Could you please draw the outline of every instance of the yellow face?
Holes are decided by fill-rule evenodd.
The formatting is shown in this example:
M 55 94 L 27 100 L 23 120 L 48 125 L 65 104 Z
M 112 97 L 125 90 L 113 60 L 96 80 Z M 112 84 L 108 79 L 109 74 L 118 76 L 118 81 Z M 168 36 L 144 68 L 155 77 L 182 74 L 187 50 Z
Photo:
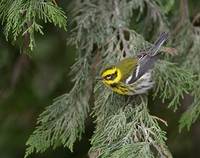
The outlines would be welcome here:
M 128 88 L 124 85 L 121 84 L 121 80 L 122 76 L 121 72 L 118 68 L 114 67 L 110 67 L 112 68 L 105 69 L 102 73 L 101 75 L 102 81 L 105 85 L 109 87 L 115 92 L 119 94 L 125 95 L 128 94 Z
M 121 72 L 118 68 L 114 67 L 110 67 L 112 68 L 105 69 L 101 74 L 102 80 L 104 84 L 109 85 L 115 84 L 119 82 L 120 82 L 122 75 L 121 77 Z

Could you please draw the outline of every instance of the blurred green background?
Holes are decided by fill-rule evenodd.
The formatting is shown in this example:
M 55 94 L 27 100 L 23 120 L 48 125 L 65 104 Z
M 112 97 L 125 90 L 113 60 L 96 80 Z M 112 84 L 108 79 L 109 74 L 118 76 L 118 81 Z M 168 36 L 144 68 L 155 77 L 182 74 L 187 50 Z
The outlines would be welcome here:
M 43 111 L 45 107 L 51 104 L 54 98 L 68 91 L 71 87 L 72 83 L 69 75 L 70 67 L 73 63 L 75 59 L 75 48 L 71 46 L 67 46 L 66 41 L 67 34 L 63 31 L 49 24 L 44 27 L 45 36 L 38 36 L 36 42 L 36 47 L 31 55 L 21 54 L 18 46 L 14 46 L 9 42 L 7 42 L 3 34 L 0 34 L 0 158 L 20 158 L 24 156 L 26 141 L 34 129 L 38 115 Z M 167 109 L 167 106 L 159 103 L 150 103 L 150 110 L 152 114 L 161 118 L 162 118 L 168 122 L 168 127 L 163 127 L 167 132 L 169 147 L 175 157 L 180 158 L 195 158 L 200 157 L 200 125 L 198 121 L 194 124 L 189 132 L 185 130 L 181 133 L 178 132 L 178 121 L 182 112 L 186 109 L 191 99 L 192 98 L 186 97 L 181 108 L 175 113 L 171 110 Z M 61 147 L 54 150 L 50 149 L 43 154 L 32 155 L 33 158 L 53 158 L 57 157 L 62 158 L 85 158 L 90 147 L 89 142 L 94 127 L 90 120 L 88 119 L 86 131 L 81 142 L 76 142 L 74 153 L 71 153 L 67 148 Z M 199 4 L 198 1 L 191 1 L 190 8 L 195 6 L 193 11 L 196 12 L 197 8 L 196 4 Z M 68 2 L 60 1 L 61 5 L 67 6 Z M 70 22 L 70 15 L 67 13 L 69 20 Z M 1 27 L 0 31 L 3 32 Z

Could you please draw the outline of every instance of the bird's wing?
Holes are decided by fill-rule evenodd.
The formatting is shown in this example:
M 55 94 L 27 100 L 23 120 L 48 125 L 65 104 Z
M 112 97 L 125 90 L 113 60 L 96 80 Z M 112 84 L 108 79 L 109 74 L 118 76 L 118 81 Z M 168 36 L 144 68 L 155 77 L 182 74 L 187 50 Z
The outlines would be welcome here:
M 142 52 L 142 53 L 138 55 L 139 61 L 138 59 L 138 64 L 136 68 L 135 70 L 134 68 L 132 75 L 130 76 L 126 79 L 126 83 L 130 84 L 136 81 L 137 80 L 147 72 L 151 69 L 153 68 L 155 62 L 158 57 L 158 53 L 157 53 L 160 48 L 167 39 L 168 37 L 168 33 L 164 32 L 159 36 L 159 37 L 151 48 L 146 52 Z
M 141 60 L 140 59 L 136 68 L 133 72 L 132 75 L 127 78 L 126 83 L 129 84 L 133 83 L 134 82 L 144 75 L 146 73 L 153 68 L 155 62 L 158 57 L 159 56 L 153 56 L 145 55 Z

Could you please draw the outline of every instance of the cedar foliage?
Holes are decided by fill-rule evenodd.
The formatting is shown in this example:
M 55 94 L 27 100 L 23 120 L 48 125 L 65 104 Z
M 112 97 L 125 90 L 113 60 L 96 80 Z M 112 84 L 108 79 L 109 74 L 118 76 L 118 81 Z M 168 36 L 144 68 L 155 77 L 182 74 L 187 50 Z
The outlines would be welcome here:
M 42 26 L 40 21 L 53 23 L 55 25 L 64 29 L 66 29 L 66 18 L 65 13 L 50 0 L 14 0 L 16 1 L 10 0 L 1 0 L 0 3 L 0 18 L 2 19 L 2 23 L 4 26 L 4 33 L 8 41 L 8 37 L 14 41 L 16 41 L 19 37 L 24 36 L 29 36 L 28 46 L 32 51 L 35 44 L 35 40 L 34 35 L 37 31 L 41 34 L 43 34 Z
M 96 128 L 91 139 L 91 148 L 89 152 L 90 157 L 114 158 L 151 157 L 172 157 L 172 156 L 166 144 L 166 132 L 161 129 L 160 123 L 167 123 L 163 120 L 150 114 L 148 108 L 148 98 L 153 96 L 154 100 L 159 99 L 175 111 L 181 106 L 181 101 L 186 94 L 194 97 L 193 102 L 182 115 L 179 122 L 180 131 L 184 128 L 190 129 L 191 125 L 196 121 L 200 113 L 200 76 L 199 72 L 200 64 L 199 46 L 200 40 L 200 27 L 195 25 L 198 18 L 190 20 L 187 1 L 181 0 L 180 3 L 181 12 L 173 14 L 173 18 L 170 17 L 174 9 L 175 0 L 105 0 L 101 1 L 97 0 L 76 0 L 72 2 L 70 9 L 73 15 L 73 28 L 67 40 L 70 45 L 74 45 L 77 50 L 77 58 L 71 70 L 74 85 L 72 89 L 68 92 L 55 99 L 53 103 L 44 110 L 40 115 L 38 119 L 36 128 L 26 143 L 27 147 L 25 158 L 35 152 L 40 153 L 45 151 L 50 147 L 55 148 L 61 145 L 68 147 L 72 152 L 75 141 L 80 139 L 85 130 L 85 121 L 87 117 L 93 117 Z M 148 49 L 153 43 L 149 42 L 156 38 L 161 31 L 168 31 L 171 35 L 168 45 L 177 49 L 177 56 L 167 55 L 173 49 L 167 48 L 163 48 L 162 58 L 157 64 L 154 70 L 154 75 L 155 85 L 153 89 L 149 94 L 130 97 L 121 96 L 114 93 L 99 82 L 96 82 L 95 78 L 102 69 L 126 57 L 138 54 L 140 50 Z M 41 21 L 51 23 L 62 28 L 66 29 L 66 17 L 63 11 L 54 2 L 45 0 L 16 0 L 12 1 L 8 0 L 0 0 L 0 16 L 3 25 L 6 38 L 16 41 L 19 38 L 25 38 L 26 33 L 30 39 L 28 46 L 31 50 L 34 50 L 35 40 L 34 35 L 36 31 L 43 34 Z M 173 24 L 180 15 L 182 20 L 177 24 Z M 146 36 L 151 37 L 147 42 Z

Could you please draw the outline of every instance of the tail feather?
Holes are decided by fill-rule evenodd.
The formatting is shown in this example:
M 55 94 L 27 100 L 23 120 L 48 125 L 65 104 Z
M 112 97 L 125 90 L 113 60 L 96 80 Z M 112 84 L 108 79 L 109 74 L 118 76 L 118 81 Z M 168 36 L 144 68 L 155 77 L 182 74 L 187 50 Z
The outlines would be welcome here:
M 163 32 L 155 42 L 152 48 L 151 47 L 148 54 L 152 55 L 150 56 L 155 56 L 160 48 L 163 44 L 168 38 L 169 34 L 165 32 Z

